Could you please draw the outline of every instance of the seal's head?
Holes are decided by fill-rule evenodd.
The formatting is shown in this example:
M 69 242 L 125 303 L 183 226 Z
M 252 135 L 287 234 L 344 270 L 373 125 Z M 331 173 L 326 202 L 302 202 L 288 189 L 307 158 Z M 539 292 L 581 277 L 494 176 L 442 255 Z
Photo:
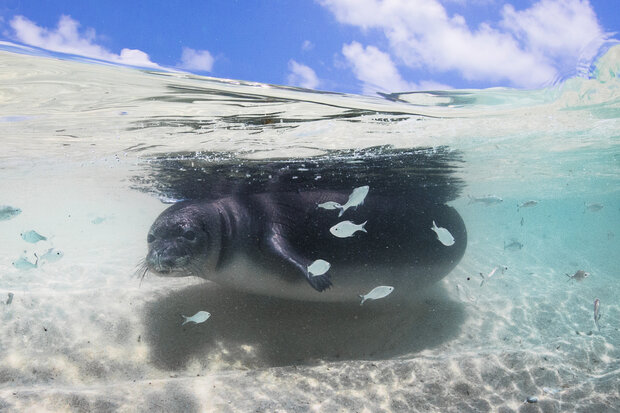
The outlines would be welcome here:
M 210 235 L 209 215 L 209 209 L 206 205 L 190 201 L 183 201 L 172 206 L 163 212 L 155 221 L 151 227 L 147 237 L 148 251 L 145 262 L 145 269 L 158 275 L 175 277 L 193 275 L 198 275 L 209 256 L 213 255 L 211 249 L 215 247 L 213 234 Z

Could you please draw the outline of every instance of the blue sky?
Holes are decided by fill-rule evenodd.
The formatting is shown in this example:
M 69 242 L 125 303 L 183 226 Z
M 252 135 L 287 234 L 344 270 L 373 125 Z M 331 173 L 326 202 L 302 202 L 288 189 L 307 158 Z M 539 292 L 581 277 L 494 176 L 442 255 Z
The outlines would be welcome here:
M 304 0 L 236 1 L 230 0 L 134 1 L 44 0 L 34 1 L 0 0 L 0 39 L 50 50 L 131 65 L 182 70 L 211 76 L 350 93 L 398 92 L 423 89 L 507 87 L 536 88 L 573 74 L 580 57 L 587 58 L 598 49 L 606 35 L 620 31 L 620 1 L 616 0 L 405 0 Z

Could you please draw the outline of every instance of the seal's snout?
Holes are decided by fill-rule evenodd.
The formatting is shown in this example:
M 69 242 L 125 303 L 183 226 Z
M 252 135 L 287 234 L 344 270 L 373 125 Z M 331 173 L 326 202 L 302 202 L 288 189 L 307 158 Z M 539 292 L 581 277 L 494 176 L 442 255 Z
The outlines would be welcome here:
M 146 259 L 146 262 L 149 268 L 159 274 L 167 274 L 171 272 L 173 268 L 177 267 L 178 261 L 178 255 L 174 253 L 173 248 L 167 247 L 159 248 L 155 247 L 150 249 Z

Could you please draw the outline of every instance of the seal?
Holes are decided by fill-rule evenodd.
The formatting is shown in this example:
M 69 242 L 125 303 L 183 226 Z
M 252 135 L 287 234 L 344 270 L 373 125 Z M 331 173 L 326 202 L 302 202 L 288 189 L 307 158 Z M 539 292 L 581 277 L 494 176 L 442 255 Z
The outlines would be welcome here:
M 410 298 L 448 274 L 462 258 L 467 245 L 467 234 L 463 220 L 454 208 L 414 194 L 386 194 L 371 187 L 364 203 L 339 215 L 337 211 L 317 207 L 327 202 L 346 204 L 353 188 L 342 190 L 273 191 L 230 195 L 214 199 L 182 200 L 164 210 L 154 222 L 147 236 L 148 250 L 144 270 L 167 277 L 197 276 L 236 289 L 252 293 L 289 299 L 321 301 L 358 301 L 360 295 L 380 285 L 394 286 L 394 292 L 389 300 Z M 330 228 L 345 220 L 357 223 L 367 222 L 363 231 L 358 231 L 345 238 L 339 238 L 330 233 Z M 454 237 L 454 243 L 449 246 L 442 244 L 433 230 L 434 221 Z M 322 274 L 313 274 L 308 269 L 317 259 L 330 263 L 329 270 Z

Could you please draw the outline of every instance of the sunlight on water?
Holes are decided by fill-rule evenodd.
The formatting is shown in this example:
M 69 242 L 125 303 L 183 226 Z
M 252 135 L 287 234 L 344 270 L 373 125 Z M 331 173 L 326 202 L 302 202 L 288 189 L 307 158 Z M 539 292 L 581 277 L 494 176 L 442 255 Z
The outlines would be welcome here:
M 0 129 L 0 410 L 19 411 L 273 411 L 611 411 L 620 401 L 620 259 L 620 46 L 611 47 L 596 63 L 589 76 L 569 79 L 554 88 L 530 91 L 501 89 L 400 93 L 377 98 L 318 92 L 175 73 L 154 72 L 16 53 L 5 44 L 0 52 Z M 370 293 L 370 286 L 400 282 L 390 254 L 359 243 L 349 248 L 352 270 L 339 273 L 336 260 L 328 271 L 319 261 L 314 272 L 331 271 L 332 288 L 320 294 L 305 279 L 272 281 L 251 253 L 217 284 L 197 277 L 159 277 L 145 270 L 149 229 L 159 214 L 179 199 L 216 199 L 239 192 L 252 198 L 275 189 L 283 193 L 330 190 L 331 201 L 343 206 L 354 187 L 369 185 L 368 199 L 354 199 L 342 219 L 368 220 L 368 239 L 385 248 L 406 248 L 413 256 L 438 239 L 429 223 L 445 212 L 444 227 L 454 207 L 467 228 L 465 255 L 449 258 L 456 267 L 445 276 L 430 263 L 419 279 L 439 280 L 427 289 L 401 287 L 360 307 L 358 295 Z M 298 242 L 325 255 L 345 244 L 311 245 L 318 229 Z M 210 318 L 181 326 L 184 318 L 208 310 Z M 315 207 L 310 217 L 338 216 L 338 212 Z M 457 248 L 465 245 L 464 237 L 452 226 Z M 398 216 L 403 198 L 412 209 Z M 406 232 L 420 242 L 407 245 Z M 538 397 L 535 410 L 525 398 Z M 583 269 L 589 276 L 568 278 Z M 34 242 L 32 230 L 46 239 Z

